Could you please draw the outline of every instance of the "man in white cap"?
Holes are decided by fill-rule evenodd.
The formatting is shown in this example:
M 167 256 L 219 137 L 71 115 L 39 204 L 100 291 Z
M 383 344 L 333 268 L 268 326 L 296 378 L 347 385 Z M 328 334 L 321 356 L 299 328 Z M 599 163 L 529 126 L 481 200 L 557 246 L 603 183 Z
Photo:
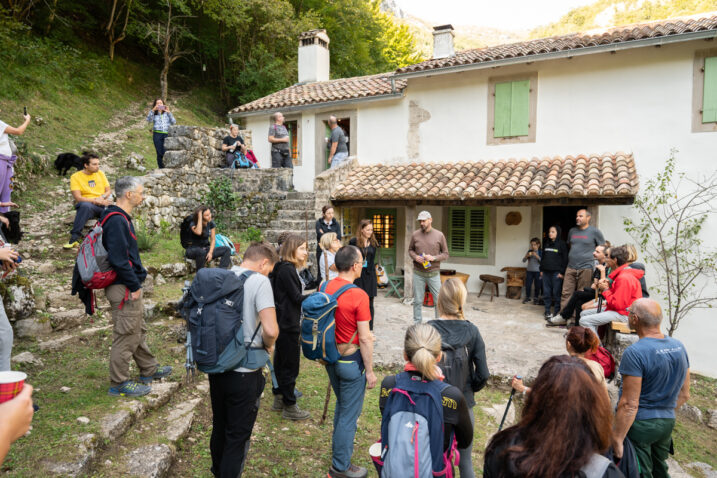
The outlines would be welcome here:
M 420 228 L 413 233 L 409 245 L 409 254 L 413 260 L 413 290 L 414 294 L 413 311 L 414 323 L 420 323 L 422 319 L 422 306 L 427 285 L 435 301 L 438 297 L 441 285 L 440 276 L 440 262 L 447 260 L 449 256 L 447 243 L 444 234 L 432 227 L 432 215 L 426 210 L 420 212 L 417 219 L 420 223 Z M 436 306 L 435 315 L 438 319 L 438 310 Z

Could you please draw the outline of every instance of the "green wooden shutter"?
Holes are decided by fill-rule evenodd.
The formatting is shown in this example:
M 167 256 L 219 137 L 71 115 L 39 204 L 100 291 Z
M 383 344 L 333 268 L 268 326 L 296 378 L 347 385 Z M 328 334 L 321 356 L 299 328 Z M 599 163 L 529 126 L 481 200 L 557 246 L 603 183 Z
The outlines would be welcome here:
M 494 120 L 494 137 L 506 137 L 511 136 L 511 105 L 512 89 L 511 82 L 495 84 Z
M 708 123 L 717 122 L 717 57 L 710 57 L 705 59 L 704 74 L 704 81 L 702 115 L 702 123 Z
M 529 80 L 512 82 L 510 129 L 511 136 L 527 136 L 529 131 L 530 110 L 530 84 Z
M 468 211 L 468 230 L 466 235 L 466 239 L 468 246 L 467 255 L 473 257 L 487 257 L 488 253 L 488 229 L 489 225 L 487 208 L 473 208 Z
M 530 81 L 528 80 L 498 83 L 495 86 L 494 119 L 494 137 L 503 137 L 526 136 L 529 132 L 530 108 Z
M 466 256 L 466 237 L 467 225 L 466 208 L 449 208 L 449 235 L 448 239 L 449 253 L 452 256 Z

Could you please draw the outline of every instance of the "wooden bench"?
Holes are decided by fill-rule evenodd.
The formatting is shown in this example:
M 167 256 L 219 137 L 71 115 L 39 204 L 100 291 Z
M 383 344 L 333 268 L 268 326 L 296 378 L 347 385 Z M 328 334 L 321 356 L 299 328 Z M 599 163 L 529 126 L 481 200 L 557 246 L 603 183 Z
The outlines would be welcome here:
M 636 330 L 630 328 L 628 324 L 624 322 L 618 321 L 612 321 L 610 325 L 611 325 L 611 331 L 620 333 L 629 334 L 635 334 Z
M 479 275 L 479 279 L 484 282 L 479 293 L 477 297 L 481 296 L 486 284 L 492 284 L 491 293 L 491 302 L 494 296 L 494 291 L 496 297 L 499 297 L 499 291 L 498 284 L 504 283 L 504 278 L 502 277 L 486 274 Z

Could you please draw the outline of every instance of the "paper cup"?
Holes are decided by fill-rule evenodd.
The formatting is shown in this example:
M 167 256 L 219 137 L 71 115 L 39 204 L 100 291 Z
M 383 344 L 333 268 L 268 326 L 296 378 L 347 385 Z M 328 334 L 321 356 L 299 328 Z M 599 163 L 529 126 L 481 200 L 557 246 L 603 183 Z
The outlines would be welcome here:
M 24 382 L 27 377 L 26 373 L 15 371 L 2 371 L 0 374 L 0 403 L 4 403 L 14 398 L 22 389 L 24 385 Z
M 381 442 L 376 442 L 369 447 L 369 453 L 371 457 L 380 457 L 381 455 Z

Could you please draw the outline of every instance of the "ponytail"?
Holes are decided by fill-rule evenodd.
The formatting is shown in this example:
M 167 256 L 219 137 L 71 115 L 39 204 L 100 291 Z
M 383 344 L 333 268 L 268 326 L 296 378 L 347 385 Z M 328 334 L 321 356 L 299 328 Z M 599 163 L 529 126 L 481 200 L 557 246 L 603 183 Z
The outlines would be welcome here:
M 441 336 L 435 328 L 426 324 L 416 324 L 409 327 L 406 332 L 404 344 L 404 348 L 407 358 L 413 365 L 423 376 L 426 380 L 434 380 L 438 378 L 438 373 L 436 369 L 436 364 L 441 353 Z

